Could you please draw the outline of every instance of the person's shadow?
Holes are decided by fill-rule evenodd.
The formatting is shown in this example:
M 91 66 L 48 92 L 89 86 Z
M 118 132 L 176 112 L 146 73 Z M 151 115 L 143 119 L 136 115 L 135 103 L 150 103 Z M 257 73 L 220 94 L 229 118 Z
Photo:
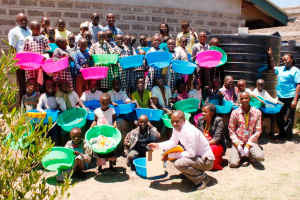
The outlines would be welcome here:
M 107 183 L 123 182 L 129 180 L 129 176 L 130 175 L 126 174 L 126 169 L 122 167 L 113 167 L 118 171 L 115 172 L 107 168 L 103 169 L 102 172 L 95 176 L 95 180 L 100 182 Z
M 185 193 L 196 191 L 191 187 L 193 187 L 193 183 L 189 180 L 187 178 L 183 178 L 178 184 L 178 182 L 166 183 L 165 182 L 176 179 L 181 179 L 177 176 L 179 175 L 173 175 L 169 177 L 170 178 L 154 181 L 151 182 L 150 187 L 151 188 L 164 191 L 173 190 L 178 190 L 182 192 L 187 192 Z M 210 187 L 215 185 L 219 182 L 215 178 L 210 176 L 210 180 L 206 187 Z

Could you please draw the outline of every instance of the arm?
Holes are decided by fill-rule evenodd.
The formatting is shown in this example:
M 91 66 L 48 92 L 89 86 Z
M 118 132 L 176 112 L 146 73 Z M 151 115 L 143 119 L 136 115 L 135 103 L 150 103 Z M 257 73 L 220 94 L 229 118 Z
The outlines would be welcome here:
M 275 66 L 272 54 L 272 49 L 270 46 L 269 49 L 267 51 L 269 56 L 270 64 L 270 69 L 274 71 L 275 70 Z
M 89 112 L 89 110 L 84 104 L 83 100 L 79 99 L 79 106 L 81 107 Z
M 79 70 L 83 67 L 81 67 L 79 59 L 80 59 L 77 53 L 75 53 L 74 58 L 74 64 L 77 71 L 81 71 Z
M 157 131 L 156 127 L 153 126 L 150 122 L 149 120 L 148 123 L 147 123 L 150 128 L 150 139 L 153 141 L 157 141 L 161 138 L 161 134 Z
M 296 108 L 299 96 L 300 88 L 300 84 L 298 83 L 297 85 L 295 94 L 294 99 L 291 104 L 291 109 L 295 109 Z
M 170 149 L 176 146 L 179 142 L 179 140 L 177 134 L 173 132 L 171 137 L 170 140 L 160 143 L 158 143 L 160 149 L 161 147 L 164 150 Z
M 44 102 L 42 98 L 44 95 L 40 97 L 39 100 L 38 104 L 37 105 L 37 110 L 40 112 L 46 112 L 43 110 L 44 104 Z
M 260 102 L 264 104 L 264 101 L 259 98 L 258 98 L 253 92 L 250 96 L 256 99 Z
M 223 120 L 221 119 L 215 124 L 216 126 L 215 133 L 212 140 L 209 141 L 209 144 L 212 145 L 219 145 L 222 138 L 224 125 L 223 124 Z
M 258 116 L 257 115 L 258 119 L 255 125 L 255 128 L 254 128 L 252 136 L 249 138 L 246 144 L 246 146 L 248 146 L 250 150 L 250 147 L 254 145 L 256 142 L 257 144 L 257 141 L 259 137 L 261 134 L 261 112 L 258 110 L 257 109 L 258 114 L 257 112 Z M 249 120 L 250 122 L 250 119 Z
M 93 123 L 91 124 L 91 128 L 97 125 L 97 117 L 95 113 L 95 117 Z
M 135 129 L 133 130 L 127 134 L 124 140 L 124 153 L 126 157 L 129 152 L 130 146 L 131 146 L 131 142 L 130 138 L 133 133 L 134 133 Z
M 149 103 L 150 107 L 154 109 L 158 109 L 155 105 L 152 99 L 153 98 L 149 98 Z
M 113 121 L 113 127 L 116 128 L 117 128 L 117 118 L 115 114 L 112 115 Z

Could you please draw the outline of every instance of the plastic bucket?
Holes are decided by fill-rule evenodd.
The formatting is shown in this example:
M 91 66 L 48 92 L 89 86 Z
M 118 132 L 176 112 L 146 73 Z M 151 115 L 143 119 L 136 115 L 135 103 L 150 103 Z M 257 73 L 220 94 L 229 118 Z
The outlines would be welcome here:
M 136 109 L 137 118 L 139 118 L 142 114 L 147 115 L 147 116 L 150 122 L 151 121 L 159 121 L 161 119 L 164 112 L 164 111 L 157 109 L 140 108 L 138 109 Z
M 58 117 L 57 123 L 64 131 L 69 132 L 70 132 L 72 128 L 76 127 L 78 128 L 82 128 L 86 123 L 87 112 L 85 109 L 81 108 L 72 108 L 61 113 Z
M 63 147 L 52 147 L 52 148 L 49 154 L 46 155 L 42 160 L 42 164 L 44 168 L 50 171 L 61 171 L 69 169 L 73 167 L 75 158 L 74 151 L 71 149 Z
M 165 126 L 169 128 L 173 128 L 172 124 L 171 123 L 171 118 L 167 115 L 169 114 L 164 114 L 163 116 L 162 114 L 162 119 L 164 122 Z M 192 115 L 188 113 L 184 113 L 185 117 L 185 118 L 188 122 L 191 116 Z
M 119 63 L 123 69 L 127 69 L 141 66 L 143 65 L 144 57 L 144 55 L 132 55 L 134 56 L 130 56 L 124 57 L 120 59 L 119 58 Z
M 146 54 L 146 58 L 148 65 L 154 68 L 164 68 L 169 66 L 173 56 L 172 55 L 172 54 L 168 52 L 158 51 L 156 52 L 151 52 Z
M 208 50 L 210 51 L 205 51 L 201 52 L 196 55 L 196 58 L 198 62 L 199 66 L 206 68 L 210 68 L 215 67 L 219 65 L 223 54 L 218 51 Z
M 47 60 L 43 63 L 42 62 L 41 66 L 46 73 L 52 73 L 57 72 L 63 70 L 67 68 L 69 64 L 69 60 L 68 62 L 69 57 L 65 57 L 65 58 L 58 60 L 60 61 L 55 62 L 51 59 Z
M 193 73 L 197 66 L 197 65 L 190 62 L 188 62 L 180 60 L 172 60 L 172 69 L 176 72 L 182 74 L 191 74 Z
M 116 64 L 118 60 L 119 54 L 101 54 L 99 55 L 92 55 L 93 59 L 95 64 L 99 65 L 104 64 Z
M 176 110 L 180 110 L 187 113 L 192 113 L 197 111 L 198 110 L 198 106 L 200 102 L 200 100 L 198 99 L 184 99 L 186 100 L 182 100 L 177 102 L 173 105 L 175 109 Z
M 80 70 L 80 72 L 81 72 L 84 79 L 87 80 L 98 80 L 106 78 L 108 73 L 109 67 L 91 67 L 89 68 L 85 68 Z

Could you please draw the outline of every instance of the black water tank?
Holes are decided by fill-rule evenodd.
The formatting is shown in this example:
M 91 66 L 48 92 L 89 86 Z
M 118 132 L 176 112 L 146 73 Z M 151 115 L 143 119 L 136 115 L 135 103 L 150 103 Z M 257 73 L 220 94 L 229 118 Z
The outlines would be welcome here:
M 256 79 L 264 79 L 266 84 L 265 89 L 269 92 L 271 96 L 276 96 L 277 75 L 272 71 L 269 70 L 269 60 L 267 50 L 270 47 L 272 47 L 274 60 L 276 67 L 280 61 L 280 55 L 281 37 L 277 36 L 269 35 L 215 35 L 211 34 L 213 35 L 208 35 L 208 42 L 213 37 L 218 38 L 219 42 L 219 47 L 223 49 L 227 54 L 228 58 L 227 63 L 221 66 L 221 76 L 223 80 L 226 75 L 232 75 L 236 83 L 240 79 L 246 79 L 247 87 L 254 91 L 256 85 Z
M 292 54 L 296 63 L 296 65 L 299 69 L 300 67 L 300 45 L 298 42 L 297 44 L 295 40 L 290 40 L 286 42 L 284 42 L 282 43 L 281 48 L 281 56 L 280 63 L 282 63 L 282 57 L 286 54 Z

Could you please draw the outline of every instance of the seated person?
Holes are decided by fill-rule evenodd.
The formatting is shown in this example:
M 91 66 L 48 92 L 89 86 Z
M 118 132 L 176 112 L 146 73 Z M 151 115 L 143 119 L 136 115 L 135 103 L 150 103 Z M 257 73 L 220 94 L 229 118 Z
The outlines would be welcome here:
M 84 178 L 84 174 L 85 175 L 83 171 L 87 169 L 88 165 L 91 161 L 92 150 L 91 150 L 82 137 L 82 133 L 81 129 L 75 127 L 71 130 L 70 135 L 71 140 L 66 143 L 65 147 L 74 150 L 75 160 L 73 168 L 64 171 L 58 175 L 57 174 L 56 178 L 59 182 L 63 182 L 66 174 L 69 176 L 71 174 L 72 170 L 79 175 L 80 178 Z
M 132 94 L 132 100 L 135 100 L 137 105 L 137 108 L 152 108 L 157 109 L 153 102 L 154 101 L 150 98 L 152 97 L 150 91 L 145 89 L 145 78 L 141 77 L 137 79 L 136 84 L 137 90 L 133 93 Z
M 239 92 L 238 93 L 238 101 L 237 101 L 240 105 L 240 94 L 243 92 L 247 92 L 251 95 L 249 96 L 252 97 L 258 100 L 262 103 L 264 103 L 263 100 L 259 99 L 256 95 L 255 96 L 249 88 L 246 88 L 246 81 L 244 79 L 240 79 L 237 84 Z
M 117 77 L 113 79 L 113 90 L 108 91 L 108 95 L 109 93 L 111 97 L 111 104 L 114 106 L 118 106 L 118 103 L 116 103 L 121 101 L 123 104 L 126 103 L 133 103 L 135 104 L 136 102 L 131 100 L 127 95 L 125 91 L 120 91 L 121 87 L 121 81 L 119 77 Z M 129 123 L 130 129 L 131 131 L 134 127 L 134 121 L 138 120 L 137 119 L 136 115 L 135 110 L 133 112 L 126 114 L 122 114 L 118 115 L 123 119 Z
M 233 77 L 231 76 L 226 76 L 224 79 L 224 84 L 222 88 L 220 90 L 224 96 L 224 99 L 228 101 L 230 101 L 234 103 L 236 103 L 238 95 L 237 96 L 238 90 L 238 88 L 234 86 L 234 84 Z
M 179 79 L 177 82 L 176 87 L 176 91 L 173 93 L 172 98 L 172 102 L 175 103 L 175 102 L 183 100 L 188 99 L 188 94 L 185 89 L 186 89 L 186 85 L 184 81 L 184 79 Z
M 201 132 L 194 126 L 187 121 L 185 119 L 184 113 L 180 110 L 172 113 L 171 120 L 173 126 L 172 133 L 172 137 L 167 141 L 160 143 L 151 143 L 147 145 L 152 149 L 157 149 L 161 148 L 165 150 L 171 149 L 180 143 L 185 151 L 178 153 L 170 153 L 165 155 L 161 160 L 166 161 L 169 159 L 176 159 L 174 163 L 176 169 L 182 172 L 182 178 L 186 177 L 194 183 L 193 188 L 197 190 L 201 190 L 205 188 L 210 179 L 210 177 L 204 172 L 212 169 L 214 162 L 215 158 L 207 140 Z
M 158 141 L 160 137 L 160 133 L 157 130 L 149 121 L 147 116 L 145 115 L 141 115 L 138 120 L 138 127 L 133 130 L 127 134 L 125 139 L 124 142 L 124 153 L 126 157 L 126 162 L 129 167 L 133 167 L 135 165 L 132 165 L 134 159 L 138 157 L 146 157 L 146 153 L 148 150 L 146 147 L 149 143 Z
M 207 97 L 205 101 L 206 103 L 210 100 L 219 100 L 219 104 L 222 105 L 223 95 L 221 91 L 220 90 L 220 82 L 216 80 L 212 82 L 214 83 L 213 84 L 212 89 L 208 89 L 206 92 L 208 97 Z
M 40 95 L 40 93 L 36 91 L 37 89 L 37 83 L 36 79 L 32 78 L 29 78 L 27 81 L 26 86 L 27 94 L 23 95 L 21 102 L 21 112 L 29 110 L 32 110 L 37 109 L 37 105 L 39 101 Z
M 157 85 L 152 88 L 151 92 L 154 104 L 156 105 L 156 107 L 170 114 L 171 114 L 171 109 L 169 105 L 169 100 L 172 96 L 170 87 L 168 86 L 164 86 L 164 83 L 162 77 L 155 77 L 154 80 L 156 84 L 154 85 Z
M 213 164 L 212 170 L 222 170 L 223 168 L 221 167 L 222 163 L 222 156 L 226 150 L 225 137 L 224 139 L 223 130 L 224 126 L 223 125 L 223 119 L 220 117 L 216 116 L 216 109 L 215 105 L 210 103 L 206 103 L 202 108 L 202 116 L 199 117 L 197 121 L 197 128 L 203 133 L 209 144 L 215 157 L 214 166 Z
M 80 99 L 79 100 L 79 105 L 83 108 L 88 110 L 89 109 L 85 107 L 84 103 L 89 101 L 96 100 L 98 101 L 103 93 L 102 91 L 97 90 L 97 80 L 89 80 L 88 83 L 89 90 L 84 91 Z
M 248 158 L 249 162 L 253 162 L 257 161 L 260 162 L 264 160 L 263 150 L 258 146 L 258 139 L 261 133 L 261 114 L 260 110 L 250 106 L 250 94 L 247 92 L 241 92 L 240 99 L 242 106 L 237 109 L 232 111 L 232 113 L 230 117 L 229 126 L 228 126 L 230 137 L 232 141 L 232 146 L 230 158 L 229 165 L 232 169 L 238 167 L 240 163 L 241 157 Z
M 79 98 L 76 92 L 72 91 L 71 90 L 70 86 L 69 81 L 65 80 L 66 79 L 62 79 L 58 81 L 58 85 L 59 89 L 57 89 L 55 96 L 57 103 L 61 111 L 64 111 L 69 109 L 74 108 L 79 104 Z
M 195 78 L 193 82 L 194 89 L 190 91 L 189 90 L 188 97 L 189 99 L 193 98 L 195 99 L 199 99 L 200 102 L 198 108 L 199 108 L 199 110 L 204 103 L 203 99 L 204 95 L 203 94 L 204 90 L 203 92 L 201 88 L 202 86 L 202 82 L 200 78 Z

